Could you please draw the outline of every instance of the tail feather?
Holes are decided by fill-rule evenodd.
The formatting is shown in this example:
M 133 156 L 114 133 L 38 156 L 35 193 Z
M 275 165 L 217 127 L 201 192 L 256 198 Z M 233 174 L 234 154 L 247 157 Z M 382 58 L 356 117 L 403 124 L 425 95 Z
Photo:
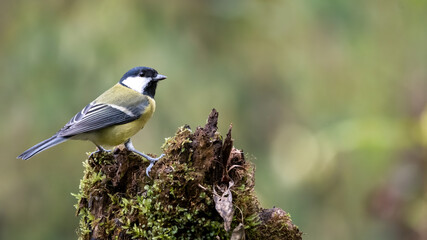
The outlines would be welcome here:
M 60 137 L 59 137 L 56 135 L 55 135 L 50 138 L 43 141 L 30 148 L 17 157 L 18 158 L 22 158 L 20 159 L 26 160 L 37 154 L 42 151 L 59 144 L 69 139 L 68 138 Z

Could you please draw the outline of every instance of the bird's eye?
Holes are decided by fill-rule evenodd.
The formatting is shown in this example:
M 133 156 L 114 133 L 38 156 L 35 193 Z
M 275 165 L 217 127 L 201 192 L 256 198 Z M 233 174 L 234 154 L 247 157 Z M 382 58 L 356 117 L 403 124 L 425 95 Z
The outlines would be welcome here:
M 145 75 L 145 72 L 141 71 L 143 72 L 140 72 L 139 76 L 142 77 L 146 76 Z

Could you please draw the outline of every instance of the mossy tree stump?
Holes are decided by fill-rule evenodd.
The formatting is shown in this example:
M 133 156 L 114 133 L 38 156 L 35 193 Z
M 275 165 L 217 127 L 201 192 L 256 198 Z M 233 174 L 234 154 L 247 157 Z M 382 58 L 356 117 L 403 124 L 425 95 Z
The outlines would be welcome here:
M 80 192 L 74 196 L 78 199 L 77 212 L 80 216 L 79 239 L 228 239 L 301 239 L 301 232 L 291 221 L 289 215 L 279 208 L 267 209 L 261 208 L 254 192 L 255 181 L 254 176 L 255 166 L 244 158 L 243 152 L 233 147 L 233 141 L 231 137 L 231 125 L 225 139 L 217 132 L 218 113 L 213 109 L 204 128 L 198 127 L 193 133 L 188 126 L 181 127 L 174 137 L 167 139 L 163 147 L 165 156 L 155 164 L 150 173 L 150 177 L 146 176 L 145 171 L 148 165 L 146 160 L 123 148 L 118 148 L 112 153 L 101 153 L 95 154 L 84 162 L 85 170 L 80 186 Z

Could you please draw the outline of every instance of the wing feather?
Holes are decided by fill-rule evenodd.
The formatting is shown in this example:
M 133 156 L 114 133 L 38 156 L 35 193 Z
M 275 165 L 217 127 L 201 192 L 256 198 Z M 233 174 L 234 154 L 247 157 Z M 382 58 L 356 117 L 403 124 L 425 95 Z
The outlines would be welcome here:
M 141 102 L 134 107 L 129 108 L 125 108 L 121 106 L 111 104 L 99 103 L 93 102 L 89 104 L 73 117 L 57 134 L 61 137 L 71 137 L 78 134 L 84 133 L 101 129 L 109 126 L 114 125 L 124 124 L 130 122 L 139 118 L 149 103 L 147 98 L 141 100 Z

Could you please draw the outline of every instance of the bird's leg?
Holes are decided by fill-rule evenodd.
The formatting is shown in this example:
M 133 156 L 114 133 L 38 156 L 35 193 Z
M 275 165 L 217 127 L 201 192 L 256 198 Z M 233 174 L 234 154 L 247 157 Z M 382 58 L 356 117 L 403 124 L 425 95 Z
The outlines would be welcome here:
M 97 153 L 106 152 L 111 152 L 111 150 L 107 150 L 105 149 L 101 146 L 97 144 L 95 144 L 97 148 L 97 150 L 91 153 L 91 156 L 90 154 L 89 158 L 93 158 L 93 155 Z
M 162 158 L 165 154 L 161 154 L 158 158 L 154 158 L 147 155 L 135 149 L 130 139 L 128 139 L 124 144 L 127 149 L 145 158 L 150 161 L 150 165 L 149 165 L 146 170 L 146 174 L 149 178 L 149 173 L 155 162 Z

